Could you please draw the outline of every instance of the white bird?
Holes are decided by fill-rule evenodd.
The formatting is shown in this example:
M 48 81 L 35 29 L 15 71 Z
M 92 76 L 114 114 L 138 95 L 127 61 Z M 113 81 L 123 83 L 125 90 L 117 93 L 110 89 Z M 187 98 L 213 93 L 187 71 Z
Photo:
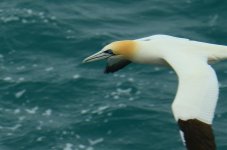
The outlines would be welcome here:
M 174 100 L 172 104 L 172 109 L 175 119 L 179 126 L 181 136 L 184 143 L 188 150 L 215 150 L 216 148 L 215 140 L 212 128 L 212 123 L 219 93 L 217 76 L 215 72 L 209 64 L 210 62 L 214 62 L 220 60 L 227 59 L 227 46 L 225 46 L 200 42 L 190 40 L 166 35 L 155 35 L 141 39 L 118 41 L 111 43 L 103 48 L 102 50 L 91 56 L 84 59 L 84 63 L 103 59 L 107 59 L 107 65 L 104 73 L 110 73 L 121 69 L 132 62 L 146 64 L 158 64 L 170 66 L 177 74 L 179 81 L 177 92 Z

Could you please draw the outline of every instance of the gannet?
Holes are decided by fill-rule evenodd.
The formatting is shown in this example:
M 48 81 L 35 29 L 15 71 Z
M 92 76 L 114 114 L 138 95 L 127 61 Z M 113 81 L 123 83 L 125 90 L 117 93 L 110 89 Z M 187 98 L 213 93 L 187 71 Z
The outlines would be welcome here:
M 212 123 L 218 97 L 219 89 L 217 77 L 215 72 L 209 64 L 220 60 L 227 59 L 227 46 L 206 43 L 165 35 L 154 35 L 149 37 L 133 40 L 129 40 L 117 41 L 109 44 L 100 51 L 90 56 L 83 60 L 84 63 L 107 59 L 107 65 L 105 69 L 105 73 L 113 73 L 123 68 L 132 62 L 144 64 L 156 64 L 169 66 L 176 72 L 179 81 L 176 95 L 172 105 L 172 111 L 175 119 L 178 124 L 182 141 L 188 150 L 215 150 L 216 148 L 215 139 L 212 127 Z

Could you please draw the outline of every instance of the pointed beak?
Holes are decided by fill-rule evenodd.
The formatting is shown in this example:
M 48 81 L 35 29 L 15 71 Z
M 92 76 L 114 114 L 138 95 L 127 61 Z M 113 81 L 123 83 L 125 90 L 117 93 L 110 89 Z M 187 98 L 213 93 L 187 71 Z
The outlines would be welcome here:
M 101 60 L 106 59 L 112 56 L 112 54 L 110 54 L 103 52 L 98 52 L 88 57 L 83 60 L 83 63 L 85 63 Z

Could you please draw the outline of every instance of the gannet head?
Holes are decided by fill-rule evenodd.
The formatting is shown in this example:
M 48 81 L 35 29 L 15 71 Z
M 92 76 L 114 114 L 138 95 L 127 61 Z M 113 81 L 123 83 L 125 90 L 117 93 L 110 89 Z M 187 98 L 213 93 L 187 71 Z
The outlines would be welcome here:
M 100 51 L 84 59 L 83 62 L 84 63 L 96 61 L 109 58 L 115 56 L 119 56 L 123 57 L 128 60 L 133 60 L 133 59 L 138 48 L 137 47 L 137 42 L 132 40 L 126 40 L 122 41 L 118 41 L 111 43 L 107 45 Z

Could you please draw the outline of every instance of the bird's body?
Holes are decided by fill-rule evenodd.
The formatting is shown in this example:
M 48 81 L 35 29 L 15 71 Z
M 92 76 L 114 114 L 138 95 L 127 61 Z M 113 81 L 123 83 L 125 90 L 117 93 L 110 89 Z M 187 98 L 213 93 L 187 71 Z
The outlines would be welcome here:
M 177 93 L 172 105 L 172 109 L 175 119 L 179 125 L 181 134 L 186 143 L 186 147 L 190 150 L 215 150 L 215 142 L 211 124 L 213 119 L 216 105 L 218 98 L 218 81 L 215 72 L 209 64 L 209 62 L 213 62 L 224 59 L 227 59 L 227 46 L 218 45 L 200 42 L 164 35 L 155 35 L 150 37 L 134 40 L 120 41 L 114 42 L 106 46 L 99 52 L 91 56 L 84 60 L 86 62 L 107 58 L 108 58 L 108 62 L 105 73 L 114 72 L 126 66 L 131 62 L 146 64 L 151 64 L 168 65 L 176 72 L 179 82 Z

